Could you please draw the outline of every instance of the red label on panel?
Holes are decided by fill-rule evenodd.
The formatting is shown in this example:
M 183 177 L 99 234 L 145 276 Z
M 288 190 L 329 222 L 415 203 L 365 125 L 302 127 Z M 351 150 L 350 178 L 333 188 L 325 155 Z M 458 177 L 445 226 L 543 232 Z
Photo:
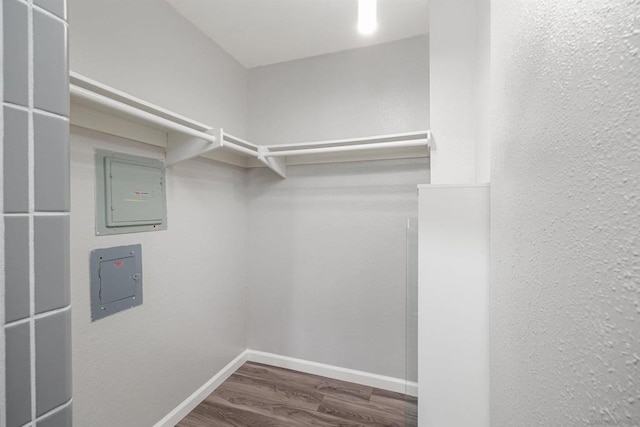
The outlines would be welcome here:
M 123 261 L 115 261 L 114 264 L 117 268 L 119 268 L 123 265 Z

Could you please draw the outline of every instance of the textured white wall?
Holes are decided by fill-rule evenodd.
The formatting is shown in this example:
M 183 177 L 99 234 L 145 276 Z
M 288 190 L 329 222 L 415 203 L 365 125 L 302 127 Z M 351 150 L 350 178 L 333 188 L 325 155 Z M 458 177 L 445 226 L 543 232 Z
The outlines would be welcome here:
M 249 348 L 399 378 L 405 378 L 406 270 L 406 235 L 407 217 L 417 217 L 416 183 L 429 181 L 428 160 L 420 159 L 296 166 L 288 168 L 289 179 L 283 181 L 264 168 L 251 170 L 248 175 L 250 232 L 249 293 Z
M 256 68 L 249 70 L 249 139 L 265 144 L 290 143 L 385 134 L 425 129 L 429 129 L 429 66 L 428 39 L 425 35 L 394 42 Z
M 489 0 L 430 0 L 429 7 L 430 99 L 431 125 L 436 146 L 432 153 L 432 184 L 454 184 L 480 182 L 487 182 L 489 177 L 489 140 L 485 114 L 489 80 Z
M 162 159 L 164 153 L 161 149 L 78 128 L 73 128 L 71 147 L 72 216 L 71 223 L 71 263 L 73 315 L 73 354 L 74 426 L 150 426 L 162 418 L 246 348 L 246 218 L 245 170 L 201 159 L 190 160 L 167 170 L 168 231 L 95 237 L 95 149 L 99 148 Z M 89 291 L 89 254 L 94 248 L 142 243 L 144 279 L 144 304 L 92 323 L 90 318 Z
M 247 119 L 247 71 L 228 54 L 193 26 L 164 1 L 152 0 L 69 0 L 70 44 L 70 66 L 72 70 L 158 105 L 214 127 L 223 127 L 229 132 L 240 137 L 246 137 Z
M 492 193 L 491 390 L 492 426 L 640 426 L 640 127 L 640 3 L 636 0 L 565 1 L 547 0 L 493 0 L 492 7 Z

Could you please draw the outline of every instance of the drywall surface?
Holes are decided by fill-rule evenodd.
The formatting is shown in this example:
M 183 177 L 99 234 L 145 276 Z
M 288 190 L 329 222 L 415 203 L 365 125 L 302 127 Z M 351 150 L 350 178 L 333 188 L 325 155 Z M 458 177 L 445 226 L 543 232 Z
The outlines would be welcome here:
M 464 426 L 489 427 L 489 308 L 488 297 L 489 275 L 489 192 L 489 185 L 423 185 L 419 190 L 419 361 L 419 392 L 418 401 L 420 426 Z
M 489 0 L 430 0 L 429 7 L 430 98 L 431 126 L 436 147 L 432 152 L 432 184 L 454 184 L 480 182 L 487 182 L 489 175 L 489 140 L 486 114 L 489 79 Z
M 405 378 L 406 276 L 406 231 L 408 218 L 417 216 L 416 184 L 429 181 L 428 158 L 419 159 L 295 166 L 288 168 L 288 180 L 281 180 L 268 170 L 254 169 L 249 172 L 249 264 L 249 348 L 398 378 Z
M 72 70 L 143 99 L 214 127 L 223 127 L 229 132 L 240 137 L 246 137 L 247 119 L 247 72 L 238 62 L 193 26 L 165 1 L 151 0 L 122 1 L 104 0 L 69 0 L 70 42 L 70 61 Z
M 492 2 L 492 179 L 491 392 L 492 426 L 640 426 L 640 143 L 640 2 L 634 0 L 569 1 L 541 0 L 503 0 Z
M 250 225 L 249 348 L 399 378 L 406 376 L 406 236 L 407 218 L 417 216 L 416 184 L 429 182 L 428 158 L 421 159 L 298 166 L 289 166 L 287 181 L 282 181 L 267 170 L 252 170 L 248 173 Z M 429 129 L 428 38 L 421 36 L 390 43 L 256 68 L 249 70 L 249 138 L 267 144 L 335 139 Z M 409 369 L 409 379 L 415 380 L 415 369 Z
M 424 35 L 394 42 L 256 68 L 249 70 L 249 138 L 262 144 L 272 144 L 347 138 L 429 129 L 429 67 L 428 38 Z
M 490 109 L 488 105 L 491 94 L 490 87 L 491 20 L 491 0 L 477 0 L 476 55 L 476 87 L 475 106 L 476 110 L 475 119 L 476 132 L 475 163 L 475 182 L 480 183 L 490 182 L 490 161 L 491 157 L 490 128 Z
M 99 148 L 162 159 L 164 152 L 160 149 L 73 127 L 71 140 L 72 216 L 71 221 L 73 329 L 73 352 L 74 426 L 149 426 L 160 420 L 246 348 L 246 289 L 247 218 L 244 170 L 202 159 L 191 160 L 167 169 L 168 230 L 164 231 L 95 237 L 95 213 L 94 150 Z M 92 323 L 90 318 L 89 254 L 92 249 L 142 243 L 144 282 L 143 286 L 144 304 Z

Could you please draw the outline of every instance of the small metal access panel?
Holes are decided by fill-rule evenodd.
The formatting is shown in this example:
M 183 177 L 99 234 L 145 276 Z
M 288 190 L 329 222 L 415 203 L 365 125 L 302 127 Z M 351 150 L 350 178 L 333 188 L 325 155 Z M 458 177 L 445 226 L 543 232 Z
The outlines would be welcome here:
M 161 160 L 130 155 L 100 150 L 96 151 L 96 193 L 97 197 L 96 210 L 96 235 L 104 235 L 148 231 L 163 230 L 167 228 L 165 176 L 165 167 Z
M 100 249 L 92 251 L 90 259 L 91 281 L 91 305 L 92 321 L 97 320 L 123 310 L 142 304 L 142 283 L 143 278 L 142 271 L 142 261 L 141 244 Z

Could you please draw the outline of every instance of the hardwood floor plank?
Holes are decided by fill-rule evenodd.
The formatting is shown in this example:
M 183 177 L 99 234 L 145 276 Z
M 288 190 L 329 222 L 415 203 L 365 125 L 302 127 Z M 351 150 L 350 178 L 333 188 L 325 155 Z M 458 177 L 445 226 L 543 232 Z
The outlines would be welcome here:
M 293 407 L 299 407 L 303 409 L 308 409 L 316 411 L 324 396 L 321 393 L 315 392 L 311 389 L 301 387 L 300 385 L 293 382 L 286 383 L 282 382 L 275 383 L 256 378 L 247 377 L 243 375 L 234 374 L 219 388 L 222 390 L 228 389 L 254 395 L 260 397 L 285 403 Z
M 255 412 L 249 411 L 230 405 L 207 401 L 205 400 L 194 410 L 202 414 L 210 417 L 213 422 L 210 426 L 254 427 L 258 426 L 265 427 L 300 427 L 300 425 L 291 420 L 284 419 L 275 415 L 270 416 L 266 416 Z
M 191 412 L 176 425 L 176 427 L 228 427 L 231 425 L 223 421 L 218 420 L 214 417 L 207 413 L 202 411 L 201 404 Z
M 327 396 L 323 401 L 318 410 L 320 412 L 326 413 L 337 417 L 365 424 L 370 426 L 387 427 L 404 427 L 404 414 L 394 414 L 387 412 L 383 409 L 378 409 L 374 404 L 367 402 L 354 403 Z
M 372 395 L 369 406 L 389 413 L 397 416 L 402 417 L 406 414 L 409 408 L 407 403 L 403 400 L 374 395 Z
M 294 383 L 302 387 L 307 387 L 312 389 L 325 395 L 329 395 L 355 401 L 369 400 L 374 388 L 366 386 L 328 378 L 324 377 L 261 364 L 247 362 L 237 370 L 238 374 L 262 379 L 275 384 Z
M 261 364 L 247 363 L 241 367 L 179 423 L 177 427 L 360 427 L 417 427 L 417 420 L 414 415 L 417 411 L 417 403 L 414 399 L 407 402 L 404 395 L 374 388 Z
M 267 416 L 273 416 L 293 421 L 302 426 L 335 427 L 365 427 L 358 423 L 340 419 L 327 414 L 317 412 L 317 408 L 313 410 L 308 410 L 292 407 L 282 403 L 237 392 L 227 390 L 220 393 L 215 392 L 204 400 L 208 403 L 213 403 L 235 407 L 249 412 L 253 412 Z

